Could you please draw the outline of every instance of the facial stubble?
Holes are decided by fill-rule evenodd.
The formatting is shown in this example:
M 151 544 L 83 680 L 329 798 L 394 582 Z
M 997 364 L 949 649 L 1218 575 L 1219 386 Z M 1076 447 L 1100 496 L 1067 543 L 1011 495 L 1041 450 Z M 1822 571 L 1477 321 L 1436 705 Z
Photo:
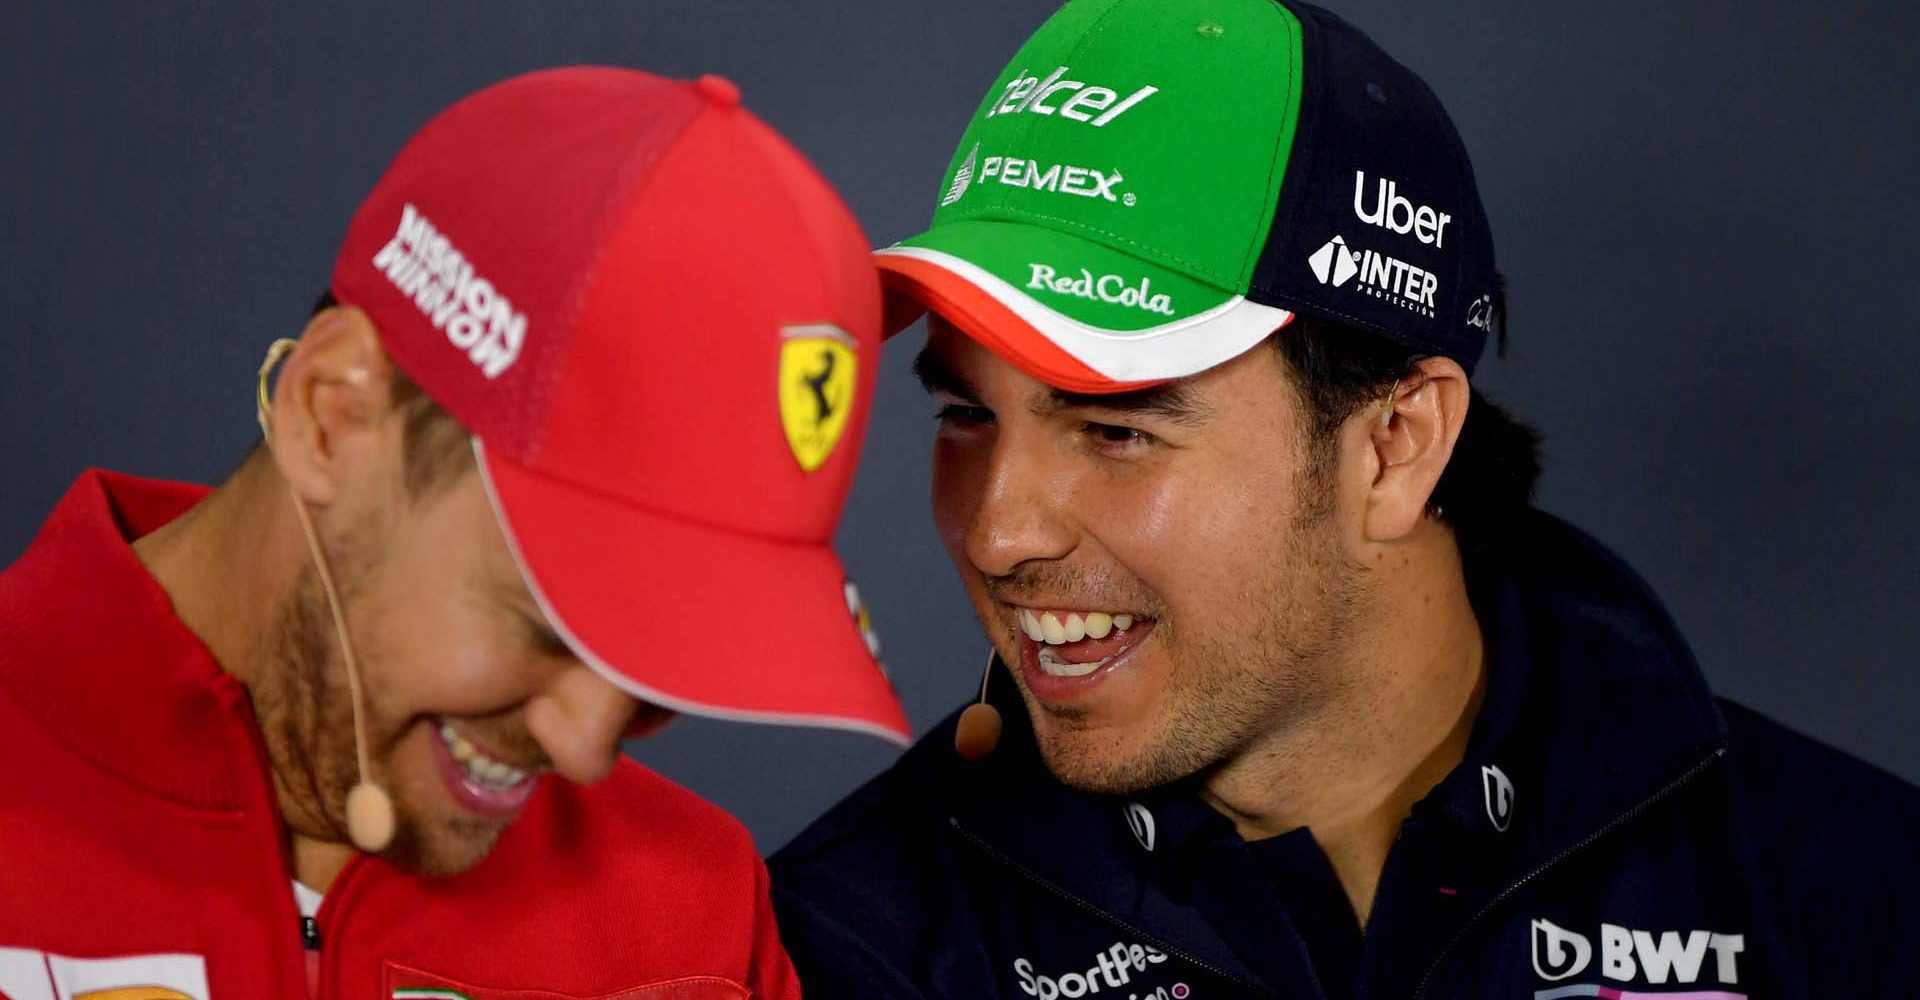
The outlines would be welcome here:
M 321 840 L 348 842 L 344 800 L 361 777 L 354 742 L 354 715 L 344 660 L 338 653 L 333 621 L 317 572 L 307 563 L 276 611 L 267 660 L 249 688 L 285 819 L 292 832 Z M 397 787 L 386 766 L 409 728 L 406 720 L 387 720 L 378 712 L 379 683 L 369 665 L 381 662 L 378 647 L 369 640 L 376 611 L 363 596 L 382 552 L 377 540 L 362 535 L 328 545 L 328 556 L 366 684 L 368 749 L 376 773 L 365 777 L 387 789 L 396 809 L 396 835 L 380 856 L 400 867 L 429 875 L 457 874 L 486 854 L 500 833 L 499 825 L 465 815 L 423 816 L 414 789 Z
M 1365 569 L 1347 558 L 1336 535 L 1330 470 L 1311 454 L 1299 477 L 1300 508 L 1274 512 L 1286 525 L 1243 592 L 1251 595 L 1231 618 L 1210 623 L 1205 634 L 1186 630 L 1175 614 L 1160 618 L 1148 640 L 1166 665 L 1166 694 L 1147 724 L 1154 730 L 1144 739 L 1122 741 L 1103 736 L 1086 712 L 1049 710 L 1028 699 L 1030 711 L 1047 712 L 1047 725 L 1038 725 L 1040 749 L 1051 771 L 1068 786 L 1102 794 L 1126 794 L 1175 782 L 1242 756 L 1276 732 L 1308 725 L 1347 684 L 1344 653 L 1358 613 Z

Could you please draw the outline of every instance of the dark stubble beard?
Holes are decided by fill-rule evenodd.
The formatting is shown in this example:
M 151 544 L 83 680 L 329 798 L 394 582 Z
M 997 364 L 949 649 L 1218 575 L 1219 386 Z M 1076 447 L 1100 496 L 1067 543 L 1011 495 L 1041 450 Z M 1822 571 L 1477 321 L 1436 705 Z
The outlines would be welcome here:
M 1062 736 L 1040 742 L 1049 769 L 1066 785 L 1095 793 L 1126 794 L 1175 782 L 1239 757 L 1262 739 L 1283 728 L 1307 724 L 1349 685 L 1344 656 L 1360 610 L 1366 569 L 1346 557 L 1337 536 L 1330 503 L 1317 501 L 1287 515 L 1291 526 L 1263 563 L 1268 572 L 1248 582 L 1247 593 L 1263 596 L 1242 606 L 1235 620 L 1218 621 L 1210 636 L 1185 636 L 1178 620 L 1161 619 L 1149 640 L 1181 655 L 1169 665 L 1167 696 L 1153 723 L 1160 729 L 1124 758 L 1090 740 L 1069 735 L 1076 726 L 1072 718 L 1056 719 Z M 1331 476 L 1311 462 L 1301 478 L 1301 497 L 1332 498 Z
M 318 574 L 310 562 L 302 566 L 291 589 L 276 609 L 265 658 L 247 689 L 261 731 L 283 818 L 292 833 L 316 839 L 349 843 L 343 803 L 360 776 L 355 747 L 352 703 L 343 660 L 338 656 L 335 626 Z M 369 609 L 355 600 L 379 553 L 369 540 L 351 538 L 329 547 L 330 566 L 351 628 Z M 432 873 L 435 866 L 421 834 L 423 824 L 398 789 L 388 788 L 396 809 L 396 831 L 392 842 L 380 856 L 404 868 Z M 369 755 L 378 768 L 400 734 L 384 729 L 370 711 L 368 721 Z M 364 674 L 369 650 L 357 647 Z M 361 628 L 353 628 L 357 639 L 365 634 Z

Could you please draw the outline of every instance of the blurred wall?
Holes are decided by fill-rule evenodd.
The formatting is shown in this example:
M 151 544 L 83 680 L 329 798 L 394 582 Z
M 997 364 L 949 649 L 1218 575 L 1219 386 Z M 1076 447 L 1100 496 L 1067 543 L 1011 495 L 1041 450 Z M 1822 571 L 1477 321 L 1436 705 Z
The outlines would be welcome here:
M 1546 431 L 1543 504 L 1609 541 L 1663 593 L 1719 690 L 1912 779 L 1920 778 L 1918 572 L 1920 247 L 1914 163 L 1920 162 L 1920 14 L 1900 0 L 1812 5 L 1781 0 L 1585 3 L 1345 0 L 1334 7 L 1428 79 L 1449 107 L 1473 156 L 1512 293 L 1512 355 L 1482 364 L 1482 385 Z M 249 383 L 267 341 L 299 329 L 356 203 L 413 128 L 462 93 L 529 68 L 580 62 L 623 64 L 679 76 L 718 71 L 741 83 L 747 104 L 793 139 L 845 193 L 878 244 L 911 234 L 928 218 L 953 142 L 999 68 L 1053 5 L 1009 0 L 671 3 L 27 3 L 9 4 L 0 46 L 0 448 L 0 562 L 12 561 L 71 478 L 88 465 L 207 482 L 223 476 L 252 443 Z M 889 346 L 864 465 L 839 541 L 885 636 L 887 660 L 918 728 L 930 726 L 977 686 L 981 642 L 926 513 L 929 407 L 906 370 L 918 333 Z M 885 746 L 856 737 L 684 720 L 634 753 L 741 815 L 769 851 L 893 756 Z

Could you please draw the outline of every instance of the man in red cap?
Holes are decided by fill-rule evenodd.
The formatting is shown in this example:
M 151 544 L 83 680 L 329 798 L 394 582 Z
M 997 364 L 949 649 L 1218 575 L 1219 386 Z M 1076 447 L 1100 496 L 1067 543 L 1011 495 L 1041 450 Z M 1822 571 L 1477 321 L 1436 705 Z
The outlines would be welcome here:
M 679 712 L 856 729 L 903 742 L 907 732 L 856 593 L 827 544 L 850 483 L 873 385 L 880 305 L 866 238 L 827 184 L 717 77 L 682 83 L 615 69 L 536 72 L 479 92 L 433 119 L 407 145 L 354 217 L 323 302 L 298 340 L 275 343 L 259 375 L 262 446 L 215 491 L 91 470 L 74 484 L 23 558 L 0 577 L 0 996 L 39 997 L 730 997 L 798 994 L 768 909 L 765 873 L 743 828 L 713 807 L 619 756 L 620 743 Z

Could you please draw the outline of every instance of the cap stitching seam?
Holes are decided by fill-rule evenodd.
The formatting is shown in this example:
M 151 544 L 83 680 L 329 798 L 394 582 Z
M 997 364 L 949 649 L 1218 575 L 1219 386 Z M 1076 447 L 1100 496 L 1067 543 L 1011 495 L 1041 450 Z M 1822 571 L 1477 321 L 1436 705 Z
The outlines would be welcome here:
M 803 234 L 811 250 L 818 252 L 823 242 L 832 237 L 825 229 L 815 225 L 806 212 L 797 207 L 797 193 L 782 167 L 769 156 L 767 146 L 759 143 L 743 144 L 742 157 L 750 157 L 763 174 L 765 183 L 778 186 L 782 195 L 778 202 L 779 208 L 793 221 L 795 230 Z M 821 298 L 821 313 L 828 314 L 838 312 L 837 304 L 845 299 L 837 275 L 832 274 L 828 268 L 813 268 L 813 283 Z M 792 150 L 800 163 L 803 175 L 809 171 L 825 187 L 831 190 L 831 185 L 798 149 Z M 780 379 L 776 371 L 775 386 L 779 390 Z M 833 317 L 829 316 L 824 322 L 834 322 Z M 861 245 L 866 246 L 864 234 Z
M 1250 288 L 1260 253 L 1271 236 L 1281 195 L 1280 186 L 1274 182 L 1275 169 L 1280 157 L 1281 143 L 1275 141 L 1266 177 L 1270 200 L 1263 200 L 1261 215 L 1266 218 L 1266 226 L 1256 229 L 1240 262 L 1241 284 Z M 1288 10 L 1275 3 L 1272 9 L 1281 17 L 1285 25 L 1289 45 L 1296 57 L 1293 61 L 1299 72 L 1286 74 L 1287 86 L 1284 94 L 1283 115 L 1291 107 L 1294 117 L 1293 142 L 1288 143 L 1288 161 L 1297 145 L 1299 101 L 1294 94 L 1295 79 L 1304 79 L 1305 67 L 1299 56 L 1303 48 L 1300 21 Z
M 1300 29 L 1301 93 L 1292 150 L 1305 155 L 1290 154 L 1287 170 L 1281 181 L 1283 197 L 1275 202 L 1273 223 L 1260 253 L 1262 261 L 1272 254 L 1271 266 L 1263 272 L 1257 259 L 1254 268 L 1260 293 L 1267 297 L 1279 297 L 1287 279 L 1282 274 L 1287 262 L 1281 256 L 1294 250 L 1309 198 L 1299 193 L 1314 191 L 1317 162 L 1313 153 L 1317 148 L 1325 117 L 1326 91 L 1324 46 L 1325 26 L 1312 15 L 1313 7 L 1303 11 L 1288 7 Z M 1289 200 L 1283 196 L 1290 182 L 1296 196 Z M 1316 87 L 1315 100 L 1310 103 L 1305 92 Z M 1382 328 L 1367 324 L 1372 330 Z M 1256 283 L 1250 282 L 1250 293 Z M 1296 301 L 1308 301 L 1295 296 Z
M 601 272 L 611 244 L 628 220 L 628 214 L 656 174 L 651 168 L 657 166 L 683 141 L 693 125 L 707 109 L 706 102 L 696 103 L 677 129 L 659 148 L 658 152 L 643 166 L 636 154 L 651 136 L 637 136 L 630 140 L 621 168 L 603 197 L 596 215 L 598 222 L 590 257 L 585 261 L 565 299 L 566 313 L 560 327 L 568 332 L 570 348 L 588 303 L 604 276 Z M 541 373 L 541 405 L 549 410 L 554 387 L 562 381 L 562 369 L 570 358 L 563 356 Z M 528 441 L 525 454 L 528 461 L 544 451 L 549 423 L 543 420 L 539 442 Z M 616 214 L 611 210 L 617 203 L 624 210 Z

